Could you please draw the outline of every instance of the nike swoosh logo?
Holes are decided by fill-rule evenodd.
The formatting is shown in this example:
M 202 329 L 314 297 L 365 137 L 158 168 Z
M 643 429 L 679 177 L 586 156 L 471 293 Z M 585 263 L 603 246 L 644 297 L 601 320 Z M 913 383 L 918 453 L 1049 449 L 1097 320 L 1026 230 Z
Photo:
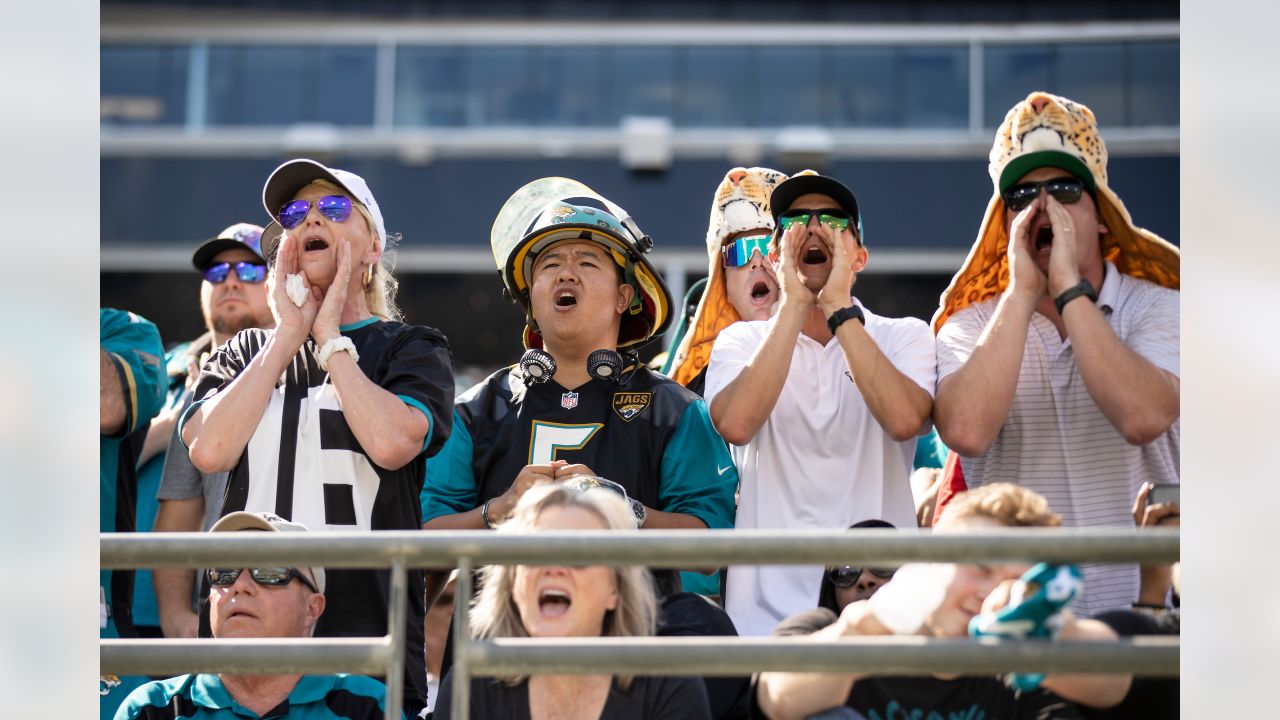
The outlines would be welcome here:
M 728 471 L 734 467 L 735 466 L 731 465 L 723 468 L 718 468 L 718 474 L 721 475 Z

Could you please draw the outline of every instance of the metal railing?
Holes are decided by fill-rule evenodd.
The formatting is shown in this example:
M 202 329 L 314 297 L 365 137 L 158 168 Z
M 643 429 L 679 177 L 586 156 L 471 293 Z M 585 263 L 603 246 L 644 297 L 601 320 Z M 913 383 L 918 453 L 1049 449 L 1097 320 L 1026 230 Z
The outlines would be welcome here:
M 472 596 L 472 569 L 486 564 L 638 564 L 660 569 L 750 564 L 793 564 L 945 562 L 1083 561 L 1160 563 L 1178 560 L 1178 530 L 1053 529 L 1000 530 L 948 535 L 906 530 L 812 531 L 619 531 L 549 532 L 531 536 L 502 535 L 484 531 L 278 534 L 206 533 L 102 534 L 99 558 L 104 569 L 277 565 L 392 569 L 388 634 L 380 638 L 336 638 L 220 640 L 101 640 L 100 671 L 118 674 L 173 674 L 177 672 L 304 673 L 350 672 L 386 675 L 386 717 L 399 717 L 403 700 L 407 569 L 458 567 L 454 624 L 453 706 L 458 717 L 469 717 L 471 678 L 529 674 L 623 672 L 640 675 L 744 675 L 760 671 L 859 671 L 889 674 L 945 672 L 983 674 L 1014 670 L 1030 672 L 1131 672 L 1138 675 L 1177 676 L 1179 647 L 1178 638 L 1138 637 L 1112 643 L 1017 641 L 907 637 L 862 638 L 818 645 L 799 638 L 585 638 L 470 640 L 467 612 Z

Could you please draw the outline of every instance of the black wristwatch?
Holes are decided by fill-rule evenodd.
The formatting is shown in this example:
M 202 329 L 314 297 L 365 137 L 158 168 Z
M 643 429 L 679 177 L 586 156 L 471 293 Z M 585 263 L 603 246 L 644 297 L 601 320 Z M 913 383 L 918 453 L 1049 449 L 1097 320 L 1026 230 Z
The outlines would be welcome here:
M 1059 315 L 1062 315 L 1065 305 L 1069 302 L 1079 297 L 1088 297 L 1090 301 L 1096 303 L 1098 298 L 1097 292 L 1092 285 L 1087 279 L 1082 279 L 1079 283 L 1065 290 L 1054 299 L 1055 307 Z
M 827 324 L 831 332 L 834 334 L 839 326 L 850 319 L 855 319 L 865 326 L 865 319 L 861 308 L 856 305 L 834 311 L 827 319 Z

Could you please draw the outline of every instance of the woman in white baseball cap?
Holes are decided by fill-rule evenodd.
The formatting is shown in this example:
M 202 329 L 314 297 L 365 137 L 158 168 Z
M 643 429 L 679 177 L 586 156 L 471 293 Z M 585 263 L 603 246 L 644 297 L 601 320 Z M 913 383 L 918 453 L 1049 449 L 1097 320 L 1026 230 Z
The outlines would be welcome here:
M 387 239 L 382 213 L 365 180 L 356 174 L 297 158 L 277 167 L 265 184 L 262 201 L 275 222 L 263 235 L 263 249 L 275 260 L 268 287 L 276 329 L 241 331 L 209 357 L 193 393 L 194 403 L 178 422 L 194 466 L 205 472 L 231 471 L 221 513 L 269 511 L 315 530 L 415 530 L 421 527 L 420 495 L 427 458 L 437 452 L 449 435 L 453 414 L 452 363 L 447 341 L 437 329 L 398 322 L 394 301 L 395 281 L 381 263 Z M 361 636 L 386 634 L 387 572 L 334 569 L 328 576 L 327 609 L 316 628 L 319 636 Z M 413 713 L 425 704 L 425 672 L 423 654 L 423 577 L 410 572 L 405 708 Z

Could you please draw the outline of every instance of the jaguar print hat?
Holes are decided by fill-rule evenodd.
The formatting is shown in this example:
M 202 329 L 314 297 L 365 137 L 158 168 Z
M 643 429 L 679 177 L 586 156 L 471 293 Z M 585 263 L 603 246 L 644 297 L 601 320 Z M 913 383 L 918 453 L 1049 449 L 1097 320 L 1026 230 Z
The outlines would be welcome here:
M 669 372 L 670 377 L 687 386 L 708 364 L 714 342 L 720 331 L 741 319 L 727 296 L 721 250 L 724 239 L 735 233 L 758 228 L 775 229 L 770 211 L 769 198 L 774 188 L 787 179 L 787 174 L 761 167 L 744 168 L 736 167 L 727 172 L 714 195 L 706 238 L 708 257 L 707 284 L 692 321 L 675 353 Z
M 1109 188 L 1107 180 L 1107 152 L 1091 110 L 1082 104 L 1043 92 L 1033 92 L 1009 111 L 997 132 L 989 158 L 989 173 L 995 187 L 976 240 L 959 272 L 944 292 L 931 324 L 936 334 L 952 313 L 1000 294 L 1009 283 L 1007 220 L 1001 191 L 1035 168 L 1047 166 L 1062 168 L 1080 177 L 1094 192 L 1098 213 L 1109 231 L 1100 238 L 1103 259 L 1113 262 L 1120 272 L 1176 290 L 1180 287 L 1180 250 L 1153 233 L 1135 225 L 1120 198 Z

